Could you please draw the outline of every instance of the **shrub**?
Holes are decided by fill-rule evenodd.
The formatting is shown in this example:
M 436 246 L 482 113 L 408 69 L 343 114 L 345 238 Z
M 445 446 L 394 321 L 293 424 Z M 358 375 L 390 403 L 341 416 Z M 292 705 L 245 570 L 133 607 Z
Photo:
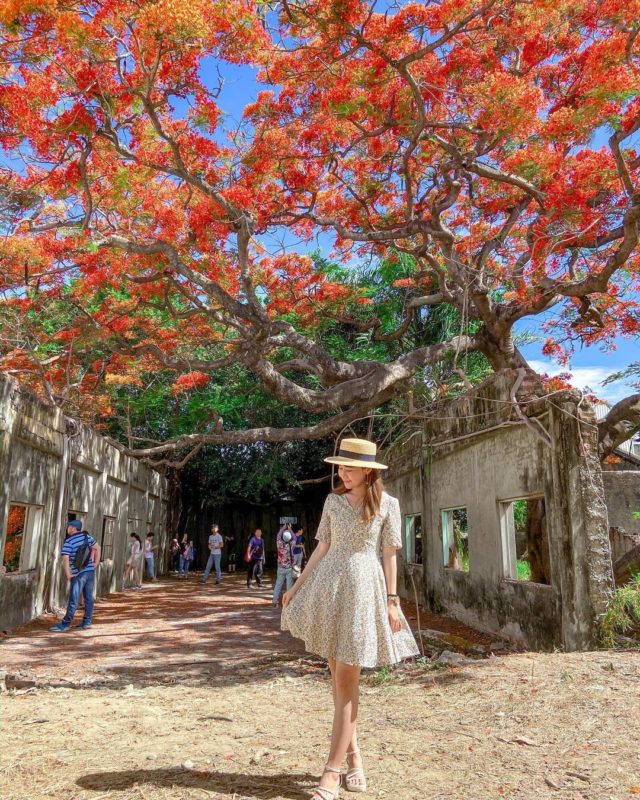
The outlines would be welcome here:
M 607 610 L 601 622 L 601 637 L 604 647 L 614 647 L 618 642 L 619 634 L 635 633 L 640 634 L 640 573 L 632 575 L 630 583 L 616 589 L 612 594 Z

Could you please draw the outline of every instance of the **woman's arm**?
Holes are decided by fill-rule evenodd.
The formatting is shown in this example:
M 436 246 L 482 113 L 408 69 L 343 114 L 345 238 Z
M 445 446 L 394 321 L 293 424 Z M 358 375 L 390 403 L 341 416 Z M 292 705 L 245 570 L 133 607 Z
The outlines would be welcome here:
M 283 606 L 287 605 L 308 577 L 315 567 L 327 553 L 330 547 L 330 542 L 319 542 L 309 559 L 304 569 L 290 590 L 285 593 L 282 600 Z
M 387 606 L 389 622 L 392 632 L 400 631 L 402 627 L 399 616 L 399 598 L 397 595 L 397 548 L 393 547 L 383 547 L 382 554 L 383 570 L 385 578 L 386 588 L 388 595 L 395 595 L 392 597 L 387 597 Z

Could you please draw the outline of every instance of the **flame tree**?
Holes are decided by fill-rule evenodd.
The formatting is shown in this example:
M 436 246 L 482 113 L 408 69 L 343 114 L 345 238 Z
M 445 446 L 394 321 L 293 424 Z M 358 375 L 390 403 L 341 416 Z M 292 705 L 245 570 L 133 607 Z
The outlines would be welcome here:
M 174 392 L 186 395 L 239 369 L 282 405 L 296 410 L 296 426 L 229 427 L 213 406 L 207 428 L 131 451 L 154 458 L 198 443 L 233 444 L 321 437 L 401 394 L 432 365 L 480 352 L 495 371 L 524 366 L 512 336 L 516 322 L 544 315 L 545 354 L 563 358 L 579 343 L 610 345 L 616 337 L 638 335 L 640 61 L 639 0 L 487 0 L 378 4 L 361 0 L 275 3 L 234 0 L 6 0 L 0 9 L 0 134 L 4 151 L 0 182 L 3 236 L 0 253 L 2 366 L 60 405 L 75 397 L 81 412 L 110 415 L 108 385 L 137 386 L 160 371 L 172 375 Z M 320 232 L 345 263 L 409 258 L 414 268 L 391 282 L 404 296 L 402 317 L 389 326 L 358 283 L 333 278 L 314 264 L 307 244 Z M 230 130 L 211 76 L 247 64 L 265 89 L 245 108 L 242 125 Z M 405 335 L 416 318 L 444 305 L 457 311 L 459 330 L 443 342 L 417 343 Z M 603 455 L 638 428 L 640 395 L 619 403 L 600 427 Z M 373 343 L 387 343 L 383 356 L 355 358 L 326 346 L 326 325 L 353 326 Z

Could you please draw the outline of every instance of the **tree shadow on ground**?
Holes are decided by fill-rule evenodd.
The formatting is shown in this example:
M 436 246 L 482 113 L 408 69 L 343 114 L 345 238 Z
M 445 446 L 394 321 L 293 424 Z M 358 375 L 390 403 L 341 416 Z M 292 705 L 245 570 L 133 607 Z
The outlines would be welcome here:
M 2 664 L 9 672 L 13 669 L 37 674 L 39 685 L 82 689 L 93 688 L 120 689 L 133 684 L 138 688 L 178 684 L 184 687 L 252 685 L 314 677 L 327 680 L 328 672 L 322 659 L 306 654 L 302 643 L 280 629 L 280 611 L 272 606 L 268 578 L 264 590 L 246 590 L 245 575 L 225 576 L 221 586 L 199 584 L 198 575 L 190 575 L 188 581 L 166 576 L 157 583 L 145 585 L 145 590 L 114 593 L 97 600 L 93 627 L 86 631 L 70 630 L 61 634 L 48 631 L 55 619 L 48 614 L 18 629 L 2 642 Z M 436 673 L 412 664 L 402 669 L 403 679 L 423 689 L 474 678 L 462 676 L 459 667 Z M 376 686 L 376 669 L 363 673 L 367 685 Z
M 47 630 L 54 620 L 51 616 L 42 617 L 18 629 L 3 641 L 2 663 L 5 668 L 32 671 L 47 677 L 49 685 L 84 688 L 99 687 L 118 688 L 133 683 L 138 686 L 182 684 L 189 686 L 242 684 L 272 681 L 284 676 L 295 677 L 308 673 L 303 644 L 280 630 L 278 609 L 272 608 L 270 586 L 259 592 L 247 591 L 243 576 L 225 581 L 221 587 L 201 586 L 196 575 L 186 582 L 167 577 L 157 584 L 146 585 L 144 591 L 112 594 L 97 601 L 92 628 L 86 631 L 69 630 L 60 634 Z M 308 668 L 313 672 L 319 667 L 312 665 Z M 75 623 L 82 618 L 78 612 Z
M 265 800 L 281 798 L 288 800 L 301 800 L 309 797 L 308 790 L 317 781 L 317 777 L 307 773 L 256 774 L 195 770 L 185 770 L 181 768 L 162 768 L 158 769 L 141 769 L 92 773 L 82 776 L 76 781 L 76 785 L 86 790 L 107 792 L 127 790 L 138 786 L 145 785 L 160 788 L 199 788 L 207 791 L 236 798 L 236 800 L 246 799 Z

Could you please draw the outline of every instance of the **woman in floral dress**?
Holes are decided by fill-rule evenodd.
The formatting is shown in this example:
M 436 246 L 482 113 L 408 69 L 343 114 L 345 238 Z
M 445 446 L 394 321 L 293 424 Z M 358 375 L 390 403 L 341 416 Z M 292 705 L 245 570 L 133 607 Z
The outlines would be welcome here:
M 283 598 L 282 628 L 304 640 L 306 649 L 327 659 L 331 670 L 334 705 L 334 716 L 329 756 L 319 785 L 311 800 L 334 800 L 340 791 L 342 763 L 347 756 L 349 769 L 345 777 L 345 789 L 357 792 L 366 791 L 366 782 L 358 746 L 356 726 L 361 669 L 393 664 L 418 654 L 418 647 L 398 603 L 396 554 L 402 543 L 399 502 L 385 492 L 378 473 L 387 466 L 376 461 L 376 445 L 368 440 L 343 439 L 337 456 L 324 460 L 337 465 L 341 485 L 327 497 L 316 537 L 318 543 L 299 579 Z

